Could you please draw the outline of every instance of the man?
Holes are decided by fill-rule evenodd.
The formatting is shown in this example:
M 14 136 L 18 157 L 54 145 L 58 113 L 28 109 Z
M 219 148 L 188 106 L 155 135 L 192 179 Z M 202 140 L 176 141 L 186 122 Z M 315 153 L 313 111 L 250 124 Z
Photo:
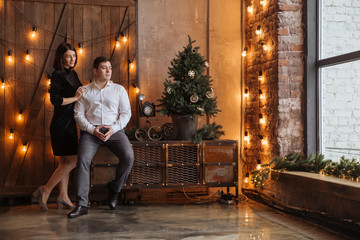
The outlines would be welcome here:
M 110 82 L 112 71 L 111 63 L 107 57 L 99 57 L 94 60 L 94 72 L 95 78 L 93 82 L 85 86 L 85 92 L 75 105 L 74 112 L 75 119 L 81 130 L 78 152 L 78 159 L 76 169 L 76 206 L 68 215 L 69 218 L 74 218 L 88 213 L 88 198 L 90 182 L 89 171 L 92 159 L 101 145 L 105 145 L 120 159 L 116 170 L 116 175 L 114 180 L 108 184 L 109 192 L 109 205 L 112 210 L 116 208 L 118 195 L 130 172 L 134 161 L 134 154 L 130 143 L 123 130 L 129 121 L 131 116 L 131 109 L 129 99 L 126 90 L 120 85 Z

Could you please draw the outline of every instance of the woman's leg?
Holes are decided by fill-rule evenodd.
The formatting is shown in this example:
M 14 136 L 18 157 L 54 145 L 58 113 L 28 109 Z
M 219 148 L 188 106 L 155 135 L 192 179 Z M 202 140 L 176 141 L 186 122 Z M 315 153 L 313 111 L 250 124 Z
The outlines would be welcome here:
M 71 169 L 68 174 L 64 176 L 62 180 L 59 183 L 59 197 L 63 199 L 66 202 L 71 205 L 71 201 L 68 195 L 68 186 L 70 173 Z M 75 168 L 77 160 L 77 156 L 75 155 L 71 156 L 67 156 L 63 157 L 65 164 L 71 165 L 73 170 L 74 167 Z
M 59 183 L 59 187 L 60 191 L 59 196 L 64 197 L 63 199 L 66 201 L 69 199 L 68 196 L 67 191 L 68 187 L 69 175 L 70 171 L 75 168 L 77 159 L 76 155 L 71 155 L 73 156 L 61 156 L 59 160 L 59 164 L 57 168 L 52 175 L 49 180 L 44 186 L 44 190 L 42 199 L 45 205 L 53 188 Z

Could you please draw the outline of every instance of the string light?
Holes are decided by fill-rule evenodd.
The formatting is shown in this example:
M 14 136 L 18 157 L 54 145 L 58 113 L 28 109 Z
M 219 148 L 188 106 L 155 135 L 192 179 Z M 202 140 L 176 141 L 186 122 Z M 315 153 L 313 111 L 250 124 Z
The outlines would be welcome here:
M 27 148 L 27 142 L 24 142 L 23 145 L 23 151 L 26 152 Z
M 264 7 L 266 6 L 267 2 L 267 0 L 260 0 L 260 4 Z
M 248 6 L 247 9 L 247 11 L 251 14 L 252 14 L 254 9 L 253 8 L 252 6 Z
M 8 50 L 8 58 L 9 62 L 12 62 L 12 50 L 10 50 L 12 49 Z
M 5 78 L 1 78 L 2 85 L 1 86 L 2 89 L 5 89 Z
M 244 134 L 244 141 L 248 143 L 249 141 L 249 135 L 247 131 L 245 131 Z
M 247 54 L 248 49 L 249 48 L 245 47 L 242 53 L 242 55 L 244 58 Z
M 257 164 L 256 168 L 257 170 L 261 170 L 261 160 L 259 159 L 257 159 Z
M 132 68 L 133 70 L 134 66 L 133 60 L 129 59 L 129 66 L 131 70 Z
M 255 30 L 256 35 L 260 35 L 262 32 L 261 27 L 262 26 L 258 25 L 256 31 Z
M 28 50 L 30 49 L 26 50 L 26 60 L 29 61 L 30 59 L 30 50 Z
M 13 139 L 14 137 L 14 131 L 11 127 L 10 132 L 9 139 Z
M 117 36 L 115 36 L 115 46 L 118 47 L 120 46 L 119 37 Z
M 261 71 L 260 69 L 259 74 L 258 80 L 261 82 L 265 81 L 264 80 L 263 74 L 262 73 L 262 69 Z
M 125 31 L 121 32 L 121 34 L 123 38 L 123 42 L 126 43 L 127 42 L 127 38 L 125 32 L 123 32 Z
M 260 44 L 263 48 L 264 51 L 268 51 L 269 49 L 268 45 L 267 45 L 263 42 L 260 43 Z
M 134 81 L 133 86 L 135 89 L 137 94 L 138 93 L 140 92 L 140 89 Z
M 23 112 L 21 109 L 19 112 L 18 119 L 21 120 L 22 120 L 22 116 Z
M 35 38 L 36 34 L 37 28 L 35 25 L 32 30 L 32 35 L 31 33 L 32 38 Z
M 83 52 L 83 44 L 81 42 L 78 44 L 79 48 L 79 53 L 82 54 Z
M 260 124 L 263 124 L 264 125 L 265 123 L 265 119 L 261 113 L 259 115 L 259 120 Z
M 264 94 L 263 94 L 261 89 L 259 89 L 260 100 L 261 99 L 265 99 L 265 98 Z
M 244 180 L 244 183 L 248 183 L 249 181 L 249 173 L 246 173 Z
M 246 88 L 244 91 L 244 97 L 247 98 L 249 97 L 249 90 Z

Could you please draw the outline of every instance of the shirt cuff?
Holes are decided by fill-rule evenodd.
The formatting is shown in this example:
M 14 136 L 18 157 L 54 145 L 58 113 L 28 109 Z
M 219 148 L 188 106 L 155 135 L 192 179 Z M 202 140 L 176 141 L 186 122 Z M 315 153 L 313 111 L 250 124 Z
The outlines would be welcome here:
M 114 132 L 115 133 L 120 130 L 120 127 L 119 126 L 115 124 L 116 125 L 113 125 L 111 126 Z
M 94 128 L 94 126 L 90 126 L 87 128 L 87 132 L 93 135 L 94 135 L 95 126 Z

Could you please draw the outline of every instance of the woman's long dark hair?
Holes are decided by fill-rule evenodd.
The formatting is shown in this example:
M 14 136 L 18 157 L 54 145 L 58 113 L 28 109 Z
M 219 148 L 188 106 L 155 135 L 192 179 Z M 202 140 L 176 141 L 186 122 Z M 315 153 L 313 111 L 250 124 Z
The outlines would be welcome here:
M 75 52 L 76 60 L 74 66 L 75 67 L 77 63 L 77 55 L 76 50 L 71 44 L 64 42 L 59 45 L 56 51 L 53 64 L 53 68 L 56 70 L 64 71 L 63 60 L 63 56 L 66 51 L 71 50 Z M 71 69 L 74 67 L 70 68 Z

